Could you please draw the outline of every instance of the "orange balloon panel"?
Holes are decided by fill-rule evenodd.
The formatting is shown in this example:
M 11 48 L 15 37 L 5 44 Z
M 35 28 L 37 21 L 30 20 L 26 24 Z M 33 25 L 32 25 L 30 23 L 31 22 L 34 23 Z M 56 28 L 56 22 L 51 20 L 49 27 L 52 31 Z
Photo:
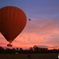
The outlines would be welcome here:
M 26 24 L 26 16 L 24 12 L 20 9 L 16 7 L 12 6 L 9 6 L 1 8 L 0 13 L 0 19 L 2 24 L 1 25 L 1 32 L 8 42 L 9 40 L 10 44 L 21 32 L 24 28 Z

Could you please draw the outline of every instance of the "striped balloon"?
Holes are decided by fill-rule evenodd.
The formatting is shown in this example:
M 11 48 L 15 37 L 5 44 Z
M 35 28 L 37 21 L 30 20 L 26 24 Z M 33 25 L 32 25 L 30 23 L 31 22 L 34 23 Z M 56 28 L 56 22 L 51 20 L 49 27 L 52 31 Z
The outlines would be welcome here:
M 20 8 L 12 6 L 7 6 L 0 9 L 0 21 L 1 25 L 0 23 L 1 29 L 1 31 L 2 35 L 6 38 L 7 42 L 8 40 L 11 44 L 12 42 L 21 32 L 24 28 L 26 24 L 26 15 L 25 14 Z

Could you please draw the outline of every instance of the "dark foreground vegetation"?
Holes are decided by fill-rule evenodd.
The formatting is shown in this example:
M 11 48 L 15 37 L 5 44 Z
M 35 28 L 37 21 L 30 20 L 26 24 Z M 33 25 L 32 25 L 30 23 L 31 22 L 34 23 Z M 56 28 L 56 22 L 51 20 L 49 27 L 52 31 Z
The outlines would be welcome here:
M 58 56 L 58 54 L 29 54 L 32 56 L 28 57 L 28 54 L 0 54 L 0 59 L 59 59 Z
M 8 48 L 4 49 L 3 47 L 0 47 L 0 54 L 43 54 L 47 53 L 45 54 L 50 53 L 59 53 L 59 49 L 54 49 L 50 50 L 47 48 L 40 48 L 35 45 L 34 47 L 30 47 L 29 49 L 25 49 L 25 50 L 21 48 L 11 48 L 13 49 Z

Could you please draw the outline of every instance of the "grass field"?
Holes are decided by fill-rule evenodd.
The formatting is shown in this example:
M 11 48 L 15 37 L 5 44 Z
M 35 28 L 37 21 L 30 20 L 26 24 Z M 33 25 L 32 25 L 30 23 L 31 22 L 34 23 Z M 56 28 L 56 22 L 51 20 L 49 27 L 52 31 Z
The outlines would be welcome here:
M 58 59 L 58 54 L 31 54 L 31 57 L 28 57 L 28 54 L 0 54 L 0 59 Z

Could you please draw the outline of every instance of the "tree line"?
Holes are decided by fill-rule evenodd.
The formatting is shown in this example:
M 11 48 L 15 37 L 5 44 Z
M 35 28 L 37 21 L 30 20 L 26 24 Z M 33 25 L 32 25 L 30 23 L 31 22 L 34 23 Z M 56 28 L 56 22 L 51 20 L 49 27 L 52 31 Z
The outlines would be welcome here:
M 53 49 L 49 50 L 48 48 L 39 48 L 38 46 L 34 45 L 35 46 L 28 48 L 30 49 L 25 49 L 25 50 L 21 48 L 11 48 L 13 49 L 8 48 L 4 49 L 4 48 L 0 46 L 0 54 L 35 54 L 48 53 L 59 53 L 59 49 Z

